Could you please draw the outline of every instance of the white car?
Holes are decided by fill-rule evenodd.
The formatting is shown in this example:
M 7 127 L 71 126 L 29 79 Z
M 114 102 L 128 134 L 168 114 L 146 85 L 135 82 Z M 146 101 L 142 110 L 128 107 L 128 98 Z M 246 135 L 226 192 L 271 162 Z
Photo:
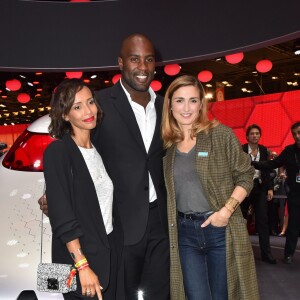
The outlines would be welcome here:
M 48 133 L 48 127 L 50 122 L 50 118 L 47 114 L 31 124 L 16 141 L 8 152 L 5 153 L 0 159 L 0 228 L 1 232 L 0 239 L 0 299 L 6 300 L 15 299 L 35 299 L 34 292 L 38 299 L 63 299 L 62 294 L 52 293 L 41 293 L 37 291 L 37 266 L 40 261 L 41 247 L 41 211 L 37 202 L 43 192 L 44 186 L 44 181 L 42 159 L 44 150 L 52 140 Z M 43 262 L 51 262 L 51 230 L 48 217 L 44 216 L 43 253 Z

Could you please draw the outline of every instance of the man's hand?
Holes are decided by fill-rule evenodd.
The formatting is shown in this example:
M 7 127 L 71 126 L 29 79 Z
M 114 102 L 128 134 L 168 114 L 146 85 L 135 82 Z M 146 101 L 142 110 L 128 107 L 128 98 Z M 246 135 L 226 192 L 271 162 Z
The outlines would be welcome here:
M 47 217 L 48 215 L 48 207 L 47 203 L 46 194 L 42 195 L 38 200 L 38 204 L 40 205 L 40 208 Z

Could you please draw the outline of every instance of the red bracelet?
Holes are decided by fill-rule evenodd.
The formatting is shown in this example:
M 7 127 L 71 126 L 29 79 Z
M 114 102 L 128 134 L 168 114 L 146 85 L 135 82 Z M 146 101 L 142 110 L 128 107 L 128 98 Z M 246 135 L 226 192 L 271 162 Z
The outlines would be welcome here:
M 90 264 L 86 263 L 82 265 L 78 268 L 76 269 L 79 271 L 89 266 L 89 265 Z

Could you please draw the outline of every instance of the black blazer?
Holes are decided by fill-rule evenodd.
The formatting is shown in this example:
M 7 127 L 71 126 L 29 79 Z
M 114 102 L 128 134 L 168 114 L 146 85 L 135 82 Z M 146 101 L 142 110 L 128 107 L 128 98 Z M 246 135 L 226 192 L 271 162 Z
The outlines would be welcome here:
M 273 181 L 269 171 L 261 171 L 261 176 L 262 184 L 266 189 L 267 190 L 273 189 Z M 259 161 L 267 161 L 268 159 L 269 154 L 268 149 L 264 146 L 259 144 L 258 146 L 260 154 L 260 158 Z M 248 155 L 248 144 L 244 144 L 242 147 L 244 152 L 246 152 Z
M 160 215 L 166 234 L 167 229 L 166 194 L 164 182 L 162 160 L 164 153 L 160 130 L 163 98 L 159 96 L 156 97 L 155 104 L 157 116 L 157 120 L 152 142 L 147 154 L 134 113 L 122 88 L 119 82 L 115 86 L 101 91 L 97 94 L 97 98 L 104 112 L 103 122 L 97 129 L 93 138 L 93 142 L 101 154 L 107 171 L 114 184 L 114 195 L 123 226 L 125 245 L 129 245 L 134 244 L 141 240 L 145 232 L 148 219 L 149 205 L 149 182 L 148 171 L 150 172 L 157 195 Z
M 44 172 L 46 183 L 46 187 L 49 216 L 53 234 L 52 239 L 52 261 L 59 263 L 67 263 L 74 264 L 65 244 L 70 241 L 79 238 L 82 250 L 86 256 L 91 268 L 97 275 L 101 284 L 104 289 L 108 286 L 110 273 L 110 249 L 94 184 L 82 155 L 76 144 L 69 135 L 65 135 L 62 140 L 58 140 L 51 143 L 47 148 L 44 154 Z M 118 224 L 118 219 L 117 217 L 113 225 L 120 242 L 119 249 L 123 244 L 122 233 Z M 81 290 L 80 283 L 77 290 Z

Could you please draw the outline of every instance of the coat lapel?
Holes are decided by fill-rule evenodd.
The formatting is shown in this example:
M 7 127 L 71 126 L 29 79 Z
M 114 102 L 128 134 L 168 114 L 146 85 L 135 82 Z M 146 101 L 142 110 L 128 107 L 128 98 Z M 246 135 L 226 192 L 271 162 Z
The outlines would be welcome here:
M 161 137 L 161 126 L 162 110 L 162 106 L 160 102 L 159 101 L 158 96 L 155 101 L 156 119 L 156 124 L 152 140 L 148 153 L 152 153 L 152 152 L 158 145 L 161 147 L 162 140 Z
M 166 156 L 163 158 L 164 168 L 164 173 L 166 186 L 169 198 L 168 205 L 168 211 L 172 213 L 173 209 L 176 211 L 176 201 L 175 194 L 174 173 L 174 165 L 176 150 L 176 145 L 173 145 L 167 152 Z
M 126 95 L 121 86 L 119 82 L 113 89 L 112 87 L 111 97 L 116 110 L 124 121 L 124 126 L 128 127 L 134 139 L 144 151 L 146 151 L 140 130 L 138 125 L 133 111 L 130 105 Z
M 75 143 L 69 135 L 64 135 L 63 140 L 66 144 L 66 145 L 69 150 L 72 169 L 73 176 L 77 176 L 82 183 L 83 184 L 89 185 L 89 189 L 94 196 L 87 200 L 91 202 L 93 208 L 92 211 L 88 211 L 87 214 L 89 214 L 97 228 L 99 228 L 100 237 L 105 245 L 109 248 L 109 245 L 100 207 L 100 206 L 94 184 L 91 176 L 84 159 L 80 151 Z M 83 201 L 87 201 L 85 198 Z

